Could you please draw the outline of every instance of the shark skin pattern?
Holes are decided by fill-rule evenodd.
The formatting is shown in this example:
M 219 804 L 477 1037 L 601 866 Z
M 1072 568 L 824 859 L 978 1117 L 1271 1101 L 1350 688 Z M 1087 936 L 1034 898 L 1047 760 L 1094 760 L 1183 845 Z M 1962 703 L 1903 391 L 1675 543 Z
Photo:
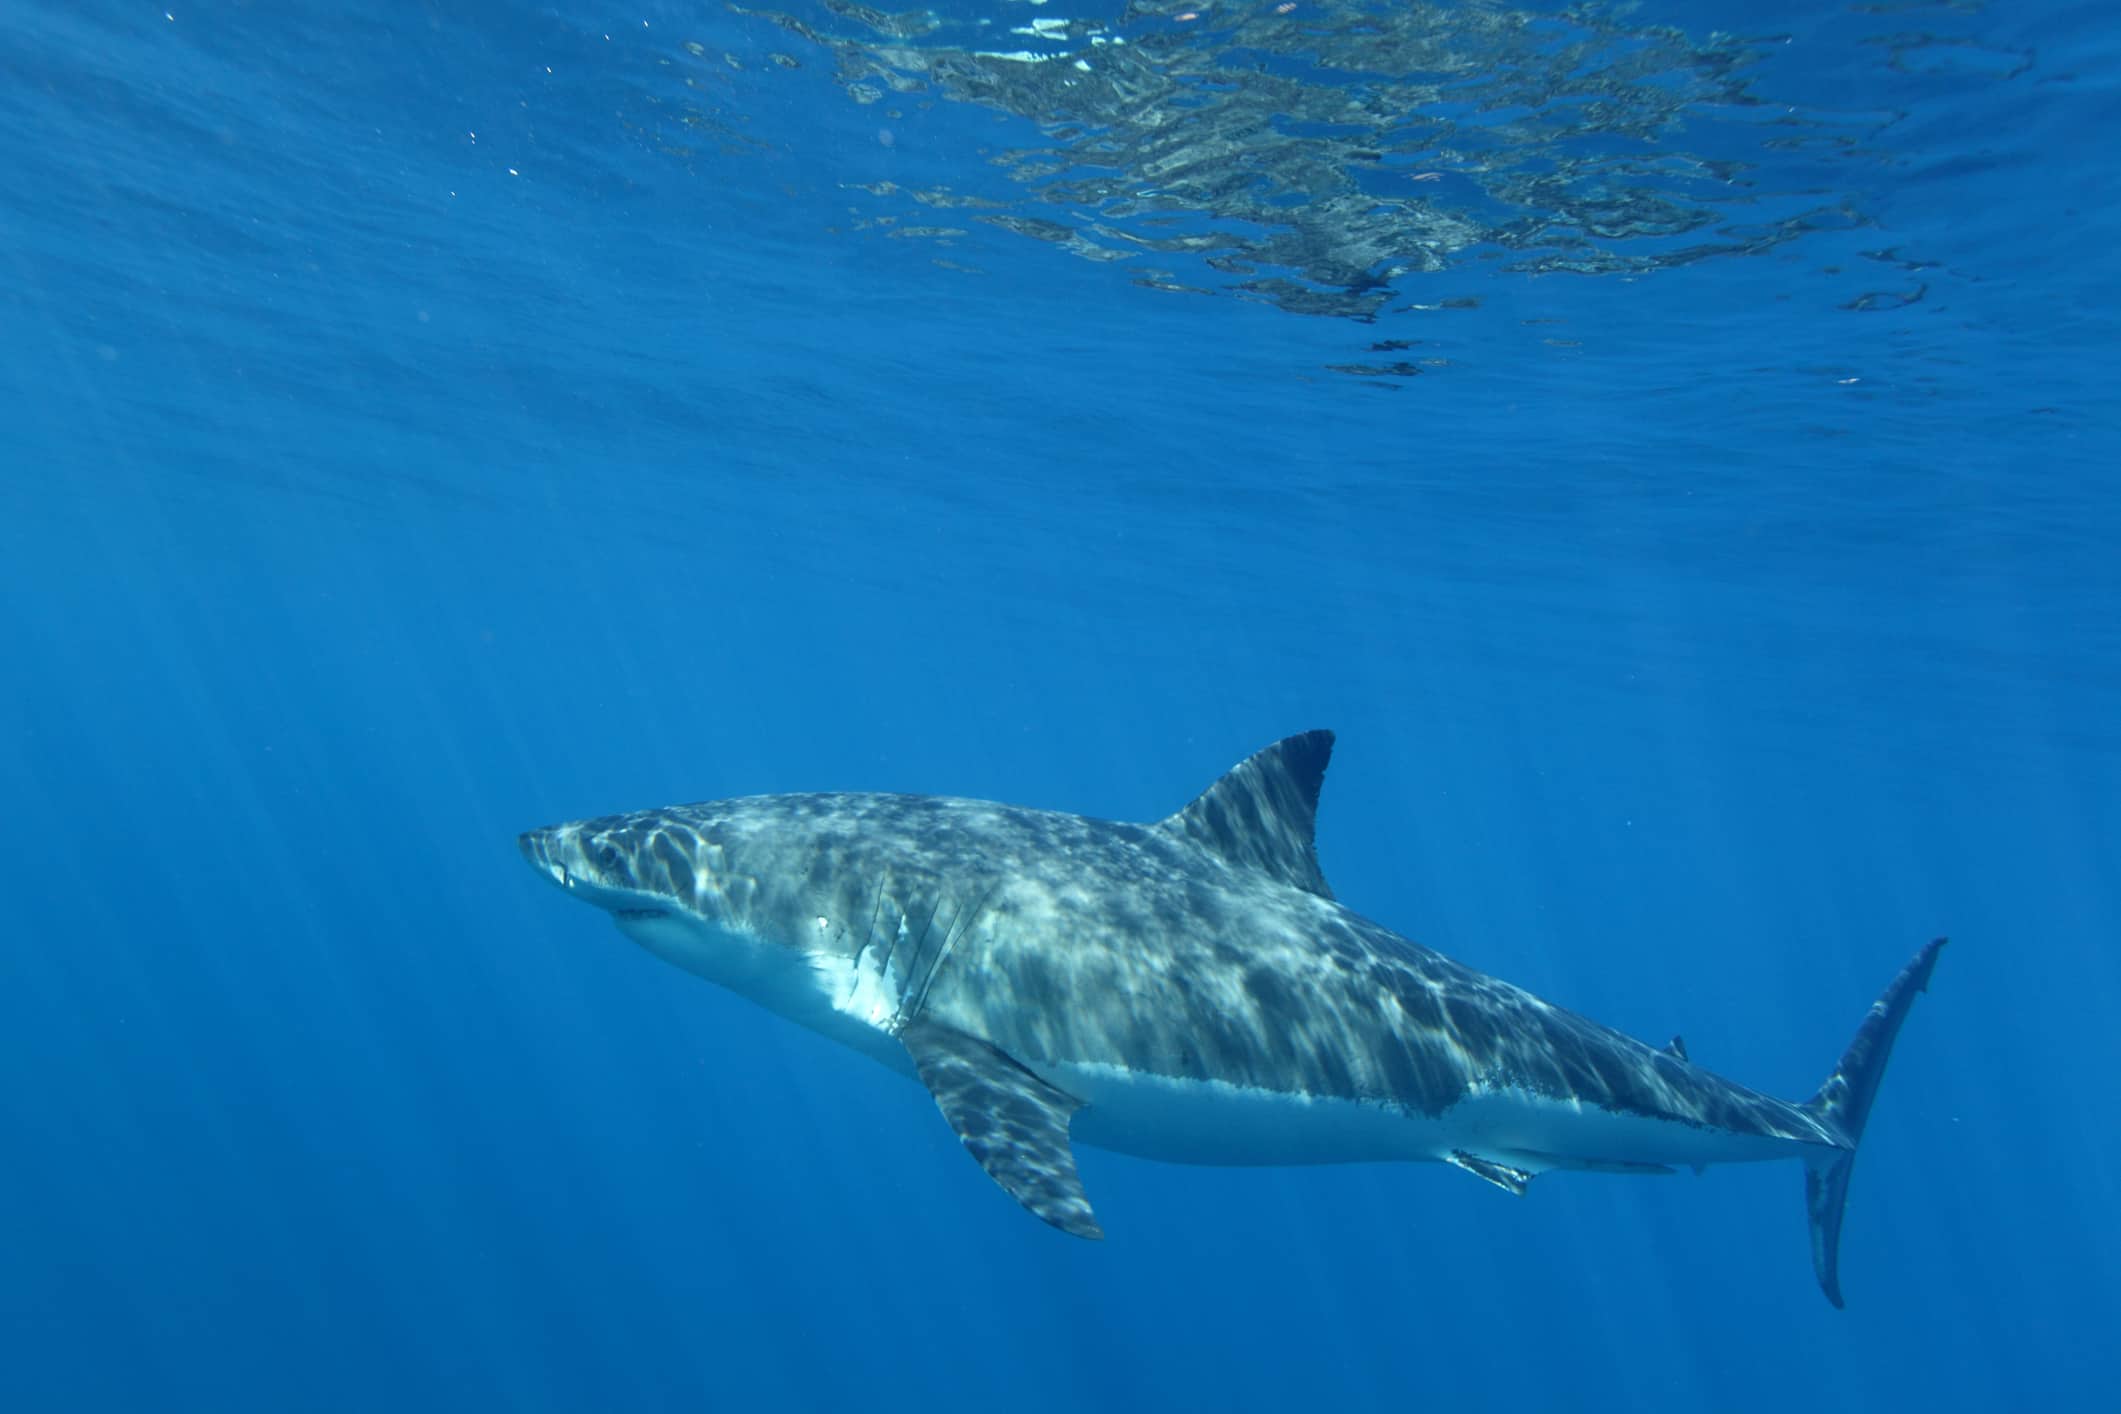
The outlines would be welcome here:
M 1181 812 L 1154 824 L 1125 823 L 979 801 L 894 794 L 793 794 L 724 800 L 579 821 L 522 834 L 521 853 L 550 882 L 611 914 L 621 931 L 655 954 L 920 1080 L 988 1176 L 1040 1218 L 1076 1236 L 1103 1236 L 1075 1168 L 1070 1140 L 1169 1162 L 1283 1164 L 1402 1160 L 1447 1162 L 1515 1194 L 1549 1169 L 1662 1173 L 1726 1162 L 1795 1159 L 1805 1164 L 1815 1275 L 1839 1307 L 1838 1240 L 1852 1160 L 1895 1037 L 1944 940 L 1925 945 L 1881 996 L 1820 1092 L 1801 1104 L 1754 1092 L 1692 1063 L 1681 1040 L 1655 1049 L 1420 946 L 1338 903 L 1320 873 L 1313 844 L 1316 807 L 1334 737 L 1317 730 L 1280 741 L 1241 763 Z

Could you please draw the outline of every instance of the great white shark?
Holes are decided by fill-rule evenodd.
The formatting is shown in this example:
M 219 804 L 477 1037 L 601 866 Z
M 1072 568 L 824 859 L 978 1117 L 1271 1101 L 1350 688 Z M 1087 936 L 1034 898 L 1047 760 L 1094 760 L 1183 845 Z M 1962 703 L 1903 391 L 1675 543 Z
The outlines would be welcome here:
M 1157 823 L 1124 823 L 981 801 L 897 794 L 789 794 L 732 799 L 584 820 L 523 833 L 520 851 L 551 883 L 610 914 L 621 931 L 656 955 L 918 1079 L 987 1175 L 1037 1217 L 1077 1237 L 1103 1236 L 1077 1173 L 1070 1140 L 1149 1158 L 1197 1164 L 1295 1164 L 1401 1160 L 1445 1162 L 1516 1195 L 1549 1169 L 1661 1173 L 1722 1163 L 1795 1158 L 1803 1164 L 1814 1273 L 1830 1302 L 1842 1305 L 1837 1253 L 1850 1172 L 1887 1058 L 1915 995 L 1926 989 L 1943 938 L 1927 943 L 1884 990 L 1817 1094 L 1794 1103 L 1743 1087 L 1691 1062 L 1681 1042 L 1652 1047 L 1420 946 L 1335 901 L 1313 846 L 1316 808 L 1334 737 L 1316 730 L 1280 741 L 1237 765 L 1183 810 Z

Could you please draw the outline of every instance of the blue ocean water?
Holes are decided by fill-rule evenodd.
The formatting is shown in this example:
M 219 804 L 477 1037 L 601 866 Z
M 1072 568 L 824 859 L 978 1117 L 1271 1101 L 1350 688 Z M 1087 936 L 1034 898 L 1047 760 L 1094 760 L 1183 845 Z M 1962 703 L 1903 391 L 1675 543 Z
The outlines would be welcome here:
M 2121 111 L 2121 25 L 2088 3 L 1198 4 L 984 0 L 892 17 L 850 5 L 154 3 L 0 2 L 0 1195 L 0 1406 L 10 1410 L 917 1408 L 2105 1408 L 2121 1311 L 2112 1084 L 2121 993 L 2121 489 L 2121 193 L 2106 139 Z M 980 1175 L 919 1089 L 638 951 L 522 867 L 515 832 L 559 819 L 760 790 L 891 789 L 997 798 L 1120 818 L 1160 817 L 1273 737 L 1337 728 L 1319 850 L 1341 898 L 1415 938 L 1767 1091 L 1809 1094 L 1878 989 L 1925 938 L 1954 937 L 1900 1044 L 1855 1176 L 1838 1313 L 1813 1289 L 1794 1164 L 1659 1179 L 1552 1174 L 1517 1201 L 1442 1166 L 1187 1170 L 1086 1150 L 1080 1164 L 1110 1240 L 1078 1244 L 1029 1219 Z

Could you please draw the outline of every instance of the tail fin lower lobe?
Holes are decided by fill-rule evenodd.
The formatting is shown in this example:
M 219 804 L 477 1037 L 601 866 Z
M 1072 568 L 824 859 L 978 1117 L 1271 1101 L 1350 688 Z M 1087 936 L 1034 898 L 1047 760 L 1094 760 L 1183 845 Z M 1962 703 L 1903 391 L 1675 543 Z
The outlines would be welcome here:
M 1917 993 L 1925 992 L 1944 938 L 1933 939 L 1907 964 L 1873 1004 L 1835 1069 L 1804 1108 L 1845 1142 L 1845 1147 L 1824 1149 L 1807 1161 L 1806 1194 L 1814 1267 L 1821 1289 L 1836 1308 L 1844 1306 L 1838 1275 L 1838 1248 L 1851 1170 L 1875 1096 L 1895 1040 Z

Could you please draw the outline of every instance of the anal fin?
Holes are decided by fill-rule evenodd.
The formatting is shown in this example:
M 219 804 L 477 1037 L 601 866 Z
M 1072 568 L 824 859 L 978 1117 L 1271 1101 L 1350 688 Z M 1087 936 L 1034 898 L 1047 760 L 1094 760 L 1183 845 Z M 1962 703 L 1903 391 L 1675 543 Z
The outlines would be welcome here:
M 931 1021 L 919 1020 L 905 1026 L 898 1037 L 914 1061 L 918 1074 L 963 1144 L 993 1180 L 1034 1215 L 1066 1233 L 1094 1240 L 1104 1237 L 1077 1175 L 1068 1134 L 1069 1121 L 1083 1102 L 1046 1083 L 1008 1055 L 984 1041 Z
M 1529 1171 L 1477 1156 L 1463 1150 L 1454 1150 L 1446 1156 L 1447 1161 L 1517 1196 L 1523 1196 L 1534 1174 Z

